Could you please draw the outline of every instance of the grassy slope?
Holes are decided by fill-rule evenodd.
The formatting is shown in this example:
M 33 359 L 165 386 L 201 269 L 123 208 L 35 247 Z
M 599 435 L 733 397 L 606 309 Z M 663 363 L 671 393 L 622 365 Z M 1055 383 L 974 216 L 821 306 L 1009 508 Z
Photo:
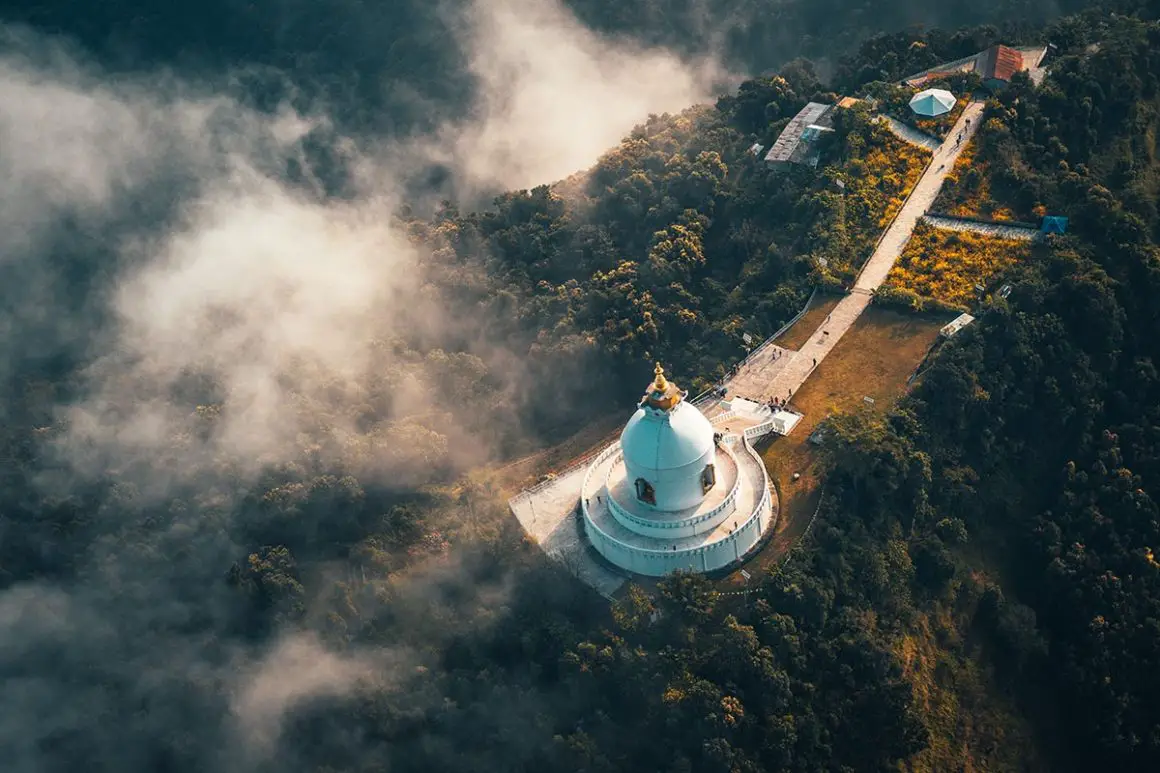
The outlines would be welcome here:
M 953 609 L 940 603 L 930 613 L 918 615 L 909 628 L 898 640 L 896 650 L 931 733 L 929 747 L 908 760 L 903 769 L 917 773 L 941 773 L 945 771 L 1047 771 L 1038 754 L 1028 725 L 1003 692 L 983 652 L 968 634 L 969 610 Z
M 795 395 L 793 405 L 804 413 L 804 418 L 790 436 L 774 438 L 761 452 L 779 494 L 781 513 L 773 541 L 747 565 L 751 574 L 759 574 L 774 566 L 803 531 L 817 504 L 819 483 L 818 459 L 814 446 L 807 441 L 815 427 L 831 413 L 862 409 L 864 396 L 875 398 L 874 411 L 885 410 L 904 393 L 906 380 L 934 341 L 940 327 L 947 321 L 940 318 L 921 318 L 871 307 L 865 312 Z M 804 316 L 787 334 L 786 341 L 805 340 L 828 311 L 826 305 L 819 305 Z M 736 572 L 722 581 L 723 586 L 740 588 L 741 578 Z M 798 481 L 791 480 L 794 472 L 802 474 Z
M 1046 770 L 1026 724 L 998 685 L 983 653 L 968 634 L 973 610 L 942 602 L 915 616 L 911 625 L 896 639 L 896 652 L 932 732 L 930 747 L 907 762 L 903 769 L 917 773 L 952 771 L 1003 771 Z M 794 434 L 771 441 L 762 454 L 781 497 L 782 516 L 774 539 L 747 567 L 752 575 L 773 568 L 799 538 L 817 504 L 819 494 L 818 457 L 807 437 L 829 413 L 859 410 L 886 411 L 905 391 L 907 379 L 936 338 L 939 329 L 950 317 L 919 317 L 871 307 L 800 389 L 794 402 L 806 415 Z M 812 332 L 824 305 L 809 312 L 786 336 L 791 342 Z M 743 587 L 741 577 L 736 573 L 720 581 L 722 589 Z M 794 471 L 802 473 L 797 483 L 790 480 Z M 867 395 L 875 400 L 871 407 L 862 400 Z

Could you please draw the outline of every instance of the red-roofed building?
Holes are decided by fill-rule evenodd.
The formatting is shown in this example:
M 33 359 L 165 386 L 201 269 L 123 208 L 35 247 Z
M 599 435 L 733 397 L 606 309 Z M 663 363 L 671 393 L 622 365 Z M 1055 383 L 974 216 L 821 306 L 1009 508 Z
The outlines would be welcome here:
M 1000 86 L 1008 82 L 1015 73 L 1024 69 L 1024 62 L 1022 53 L 1015 49 L 1001 45 L 996 45 L 987 49 L 980 54 L 976 64 L 976 70 L 983 80 L 984 84 L 990 87 Z
M 985 86 L 992 89 L 1003 88 L 1017 71 L 1026 71 L 1034 84 L 1039 85 L 1046 73 L 1042 63 L 1049 49 L 1045 46 L 1023 47 L 1012 47 L 1001 45 L 995 45 L 975 55 L 939 65 L 903 78 L 900 84 L 914 88 L 920 88 L 931 82 L 954 74 L 975 72 L 980 76 Z

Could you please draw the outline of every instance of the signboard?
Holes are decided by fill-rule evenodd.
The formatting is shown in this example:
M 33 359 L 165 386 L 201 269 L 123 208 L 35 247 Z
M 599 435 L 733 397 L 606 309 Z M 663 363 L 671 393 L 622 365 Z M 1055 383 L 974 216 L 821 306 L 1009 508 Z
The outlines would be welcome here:
M 875 401 L 872 397 L 866 396 L 864 396 L 863 401 L 868 405 L 874 405 Z
M 743 568 L 740 572 L 740 574 L 747 583 L 751 578 L 751 574 L 745 570 Z
M 752 345 L 753 339 L 751 335 L 745 332 L 742 337 L 743 341 L 746 345 Z

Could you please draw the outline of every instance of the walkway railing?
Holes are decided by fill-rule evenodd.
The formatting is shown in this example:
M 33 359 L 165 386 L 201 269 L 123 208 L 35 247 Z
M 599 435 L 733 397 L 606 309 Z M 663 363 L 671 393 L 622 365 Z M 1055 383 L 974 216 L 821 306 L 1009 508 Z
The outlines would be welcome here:
M 774 428 L 774 423 L 772 419 L 748 428 L 743 431 L 743 437 L 747 440 L 755 439 L 769 433 Z
M 778 338 L 790 329 L 795 323 L 801 319 L 811 306 L 818 292 L 818 287 L 815 285 L 805 304 L 799 312 L 768 338 L 759 348 L 763 347 Z
M 599 463 L 602 462 L 619 451 L 621 447 L 619 440 L 602 449 L 597 453 L 592 455 L 589 468 L 584 477 L 582 482 L 580 495 L 585 517 L 588 517 L 587 508 L 587 494 L 591 482 L 591 478 L 597 468 Z
M 818 291 L 817 285 L 815 286 L 802 309 L 792 318 L 774 333 L 766 339 L 754 349 L 741 361 L 736 366 L 738 370 L 771 344 L 779 337 L 789 330 L 809 309 Z
M 717 425 L 734 418 L 737 416 L 736 411 L 729 410 L 712 417 L 710 424 Z
M 739 362 L 734 367 L 738 370 L 759 353 L 790 329 L 795 323 L 801 319 L 810 308 L 818 292 L 818 287 L 815 285 L 802 308 L 787 322 L 750 352 Z M 698 406 L 709 398 L 718 390 L 720 385 L 715 385 L 699 394 L 689 402 Z M 722 383 L 728 382 L 728 376 Z
M 611 446 L 597 446 L 571 462 L 559 471 L 551 473 L 544 479 L 530 487 L 523 490 L 508 500 L 510 505 L 523 501 L 553 484 L 560 478 L 572 474 L 581 468 L 591 463 L 597 455 L 613 447 L 619 447 L 619 440 Z

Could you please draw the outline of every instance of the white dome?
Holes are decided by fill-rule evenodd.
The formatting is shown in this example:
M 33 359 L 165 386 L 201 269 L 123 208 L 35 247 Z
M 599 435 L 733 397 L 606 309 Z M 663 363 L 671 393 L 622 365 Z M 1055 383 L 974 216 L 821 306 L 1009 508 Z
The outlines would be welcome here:
M 621 446 L 627 466 L 631 469 L 657 471 L 683 468 L 704 457 L 714 449 L 714 430 L 710 422 L 696 407 L 682 401 L 667 412 L 642 406 L 630 419 L 621 435 Z

